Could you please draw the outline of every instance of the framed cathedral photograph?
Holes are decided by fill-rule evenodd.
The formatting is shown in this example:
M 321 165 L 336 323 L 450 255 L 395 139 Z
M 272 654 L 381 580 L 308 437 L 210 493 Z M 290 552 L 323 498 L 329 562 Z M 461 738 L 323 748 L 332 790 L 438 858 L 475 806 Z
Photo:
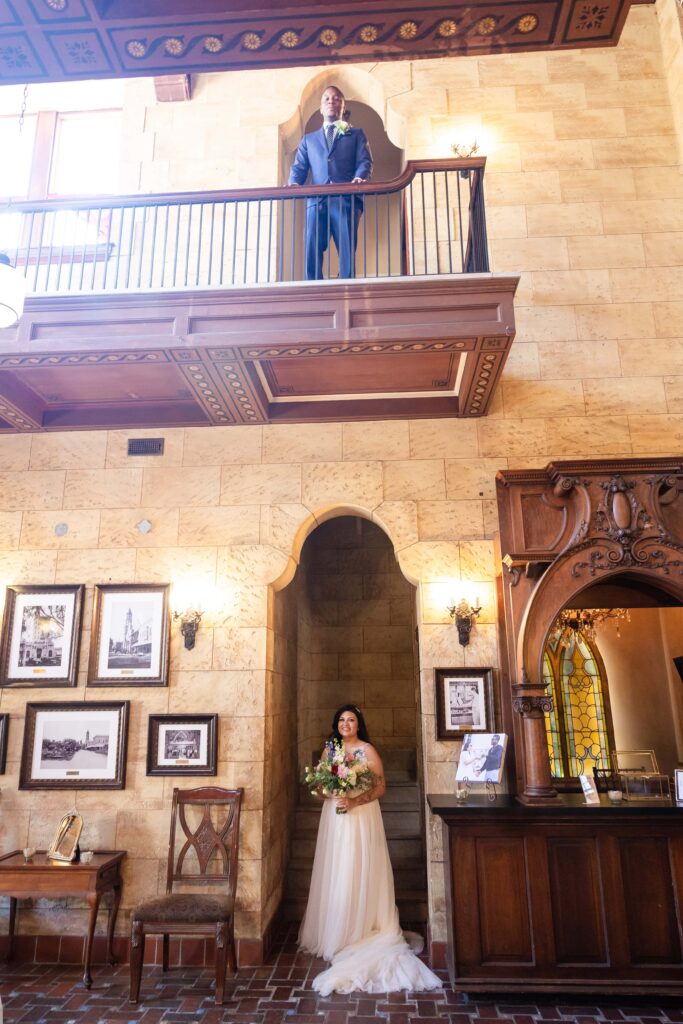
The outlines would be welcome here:
M 95 587 L 92 633 L 88 673 L 88 686 L 166 686 L 168 681 L 169 637 L 169 585 L 129 585 L 103 584 Z
M 84 589 L 82 585 L 26 586 L 7 586 L 0 644 L 0 686 L 19 688 L 52 687 L 75 687 L 77 683 L 79 640 Z
M 437 739 L 441 740 L 462 739 L 465 734 L 475 732 L 487 733 L 495 728 L 493 674 L 493 669 L 488 668 L 452 669 L 435 669 L 435 680 Z
M 179 775 L 183 776 L 202 775 L 217 775 L 217 714 L 149 715 L 147 763 L 147 775 L 156 776 Z
M 124 789 L 128 727 L 129 701 L 95 702 L 80 702 L 64 703 L 27 703 L 20 772 L 19 789 Z

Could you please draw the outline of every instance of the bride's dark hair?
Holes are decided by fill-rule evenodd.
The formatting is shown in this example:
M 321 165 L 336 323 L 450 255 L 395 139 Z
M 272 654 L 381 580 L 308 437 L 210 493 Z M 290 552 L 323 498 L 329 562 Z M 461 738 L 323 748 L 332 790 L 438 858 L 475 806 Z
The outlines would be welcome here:
M 368 732 L 366 723 L 362 711 L 355 705 L 350 703 L 342 706 L 335 712 L 332 725 L 332 731 L 331 738 L 339 743 L 343 741 L 338 729 L 338 723 L 341 716 L 344 712 L 350 711 L 358 718 L 358 726 L 357 735 L 359 739 L 370 744 L 370 738 Z

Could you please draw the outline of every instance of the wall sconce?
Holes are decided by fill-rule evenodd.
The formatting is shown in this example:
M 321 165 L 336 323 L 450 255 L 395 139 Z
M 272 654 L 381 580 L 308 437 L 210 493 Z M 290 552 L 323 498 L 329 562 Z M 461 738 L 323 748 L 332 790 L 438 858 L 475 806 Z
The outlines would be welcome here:
M 469 645 L 470 634 L 475 622 L 481 611 L 481 606 L 473 606 L 463 597 L 458 605 L 448 607 L 449 614 L 453 619 L 458 632 L 458 638 L 460 645 L 465 646 Z
M 474 156 L 479 152 L 480 148 L 479 144 L 476 138 L 469 142 L 463 142 L 453 143 L 451 146 L 451 150 L 454 156 L 454 157 L 467 159 Z
M 184 640 L 184 645 L 187 650 L 194 649 L 197 630 L 203 614 L 201 611 L 188 607 L 184 612 L 174 611 L 173 616 L 174 621 L 180 618 L 180 630 Z

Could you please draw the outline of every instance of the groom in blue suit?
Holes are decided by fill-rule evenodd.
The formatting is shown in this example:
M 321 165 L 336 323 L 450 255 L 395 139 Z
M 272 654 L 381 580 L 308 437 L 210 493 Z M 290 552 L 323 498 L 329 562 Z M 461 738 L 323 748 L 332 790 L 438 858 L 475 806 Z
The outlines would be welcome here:
M 341 91 L 336 86 L 328 86 L 322 94 L 320 110 L 324 121 L 322 128 L 305 135 L 299 145 L 289 176 L 289 185 L 304 185 L 309 174 L 313 185 L 336 183 L 362 183 L 370 178 L 372 170 L 372 157 L 366 136 L 362 129 L 350 127 L 342 118 L 345 100 Z M 339 258 L 339 278 L 355 277 L 355 258 L 359 220 L 363 211 L 363 196 L 347 195 L 307 199 L 306 215 L 306 279 L 322 279 L 323 255 L 328 247 L 330 235 L 334 240 Z

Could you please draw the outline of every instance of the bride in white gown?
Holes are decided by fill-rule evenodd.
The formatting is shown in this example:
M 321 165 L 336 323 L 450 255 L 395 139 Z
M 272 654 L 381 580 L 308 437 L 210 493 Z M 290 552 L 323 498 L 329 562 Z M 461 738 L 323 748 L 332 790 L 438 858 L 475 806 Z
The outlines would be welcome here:
M 395 899 L 393 876 L 378 799 L 385 791 L 382 763 L 377 752 L 370 743 L 362 712 L 353 705 L 345 705 L 336 712 L 333 721 L 333 738 L 344 743 L 346 750 L 364 758 L 379 780 L 373 788 L 355 797 L 325 798 L 317 839 L 309 899 L 299 934 L 299 946 L 304 950 L 331 961 L 331 966 L 313 980 L 313 987 L 320 993 L 363 991 L 381 993 L 402 990 L 424 991 L 441 987 L 441 982 L 415 954 L 423 948 L 420 936 L 407 933 L 410 945 L 401 931 Z M 337 807 L 345 809 L 348 813 L 336 814 Z

